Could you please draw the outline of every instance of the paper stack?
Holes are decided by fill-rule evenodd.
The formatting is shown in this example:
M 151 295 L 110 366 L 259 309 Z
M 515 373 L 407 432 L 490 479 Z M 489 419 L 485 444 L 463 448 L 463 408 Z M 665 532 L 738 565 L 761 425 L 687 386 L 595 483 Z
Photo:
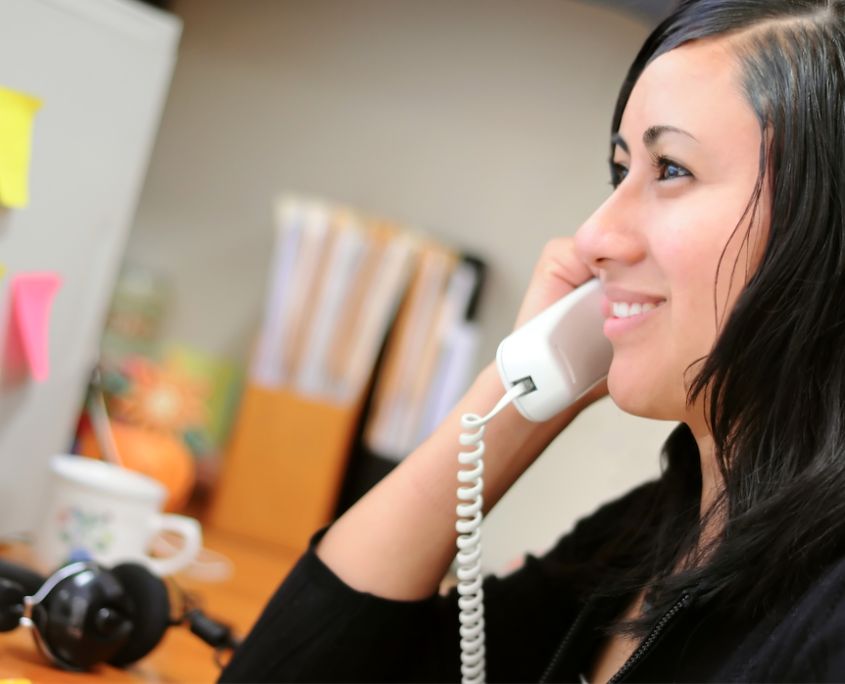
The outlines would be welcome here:
M 364 444 L 372 453 L 392 461 L 400 461 L 430 434 L 454 406 L 465 390 L 474 367 L 479 333 L 471 320 L 484 272 L 483 264 L 476 259 L 464 258 L 445 248 L 429 244 L 423 248 L 408 294 L 389 339 L 383 364 L 376 381 L 372 405 L 364 431 Z
M 286 389 L 315 400 L 347 405 L 359 399 L 370 377 L 382 343 L 404 293 L 417 257 L 418 243 L 413 237 L 384 223 L 365 219 L 350 210 L 334 207 L 324 202 L 289 196 L 279 201 L 276 208 L 277 235 L 263 320 L 251 368 L 251 379 L 256 385 L 269 389 Z

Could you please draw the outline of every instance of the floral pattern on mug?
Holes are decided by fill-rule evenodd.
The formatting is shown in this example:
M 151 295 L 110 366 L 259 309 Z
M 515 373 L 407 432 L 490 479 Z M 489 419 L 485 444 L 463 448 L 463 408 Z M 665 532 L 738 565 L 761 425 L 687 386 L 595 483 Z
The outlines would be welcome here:
M 57 515 L 59 526 L 59 537 L 61 542 L 70 547 L 72 556 L 79 556 L 80 552 L 101 553 L 106 552 L 115 540 L 110 525 L 115 515 L 110 510 L 94 512 L 87 512 L 75 506 L 67 506 L 59 511 Z

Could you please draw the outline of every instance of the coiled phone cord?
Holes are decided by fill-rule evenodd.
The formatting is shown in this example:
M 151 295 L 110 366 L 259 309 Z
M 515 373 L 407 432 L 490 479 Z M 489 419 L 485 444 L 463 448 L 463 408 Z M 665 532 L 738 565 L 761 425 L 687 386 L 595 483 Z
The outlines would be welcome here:
M 463 415 L 460 422 L 464 430 L 475 430 L 460 435 L 459 440 L 462 446 L 476 446 L 475 450 L 470 452 L 459 452 L 458 459 L 460 464 L 474 466 L 470 469 L 459 469 L 457 479 L 465 485 L 458 487 L 457 494 L 462 503 L 457 506 L 458 519 L 456 526 L 458 533 L 457 576 L 459 580 L 457 590 L 459 595 L 461 650 L 461 671 L 463 684 L 485 684 L 485 632 L 481 562 L 481 529 L 483 501 L 484 441 L 485 425 L 512 401 L 536 389 L 532 380 L 528 378 L 515 384 L 504 396 L 490 413 L 483 417 L 472 414 Z

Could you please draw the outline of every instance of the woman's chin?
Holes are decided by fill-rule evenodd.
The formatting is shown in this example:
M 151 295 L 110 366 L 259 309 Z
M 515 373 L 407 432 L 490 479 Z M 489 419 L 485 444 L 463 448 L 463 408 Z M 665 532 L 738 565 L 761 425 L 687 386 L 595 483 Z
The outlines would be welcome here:
M 663 386 L 659 379 L 652 376 L 632 373 L 617 366 L 611 366 L 607 381 L 609 394 L 614 403 L 622 410 L 632 415 L 657 420 L 682 420 L 685 413 L 685 398 L 682 392 L 679 398 L 675 396 L 677 392 Z

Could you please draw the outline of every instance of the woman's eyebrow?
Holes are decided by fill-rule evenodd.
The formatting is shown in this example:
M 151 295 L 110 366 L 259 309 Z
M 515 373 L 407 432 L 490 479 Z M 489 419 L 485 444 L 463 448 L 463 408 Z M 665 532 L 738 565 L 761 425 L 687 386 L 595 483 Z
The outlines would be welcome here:
M 666 133 L 676 133 L 684 135 L 698 142 L 694 136 L 685 130 L 672 126 L 666 125 L 650 126 L 643 134 L 643 143 L 648 148 L 653 147 L 661 136 Z
M 643 143 L 648 148 L 653 147 L 658 141 L 661 136 L 666 133 L 676 133 L 684 135 L 697 142 L 697 139 L 690 133 L 682 129 L 668 125 L 657 125 L 647 128 L 643 135 Z M 614 133 L 611 138 L 612 144 L 619 147 L 626 153 L 630 154 L 629 148 L 625 140 L 619 133 Z

